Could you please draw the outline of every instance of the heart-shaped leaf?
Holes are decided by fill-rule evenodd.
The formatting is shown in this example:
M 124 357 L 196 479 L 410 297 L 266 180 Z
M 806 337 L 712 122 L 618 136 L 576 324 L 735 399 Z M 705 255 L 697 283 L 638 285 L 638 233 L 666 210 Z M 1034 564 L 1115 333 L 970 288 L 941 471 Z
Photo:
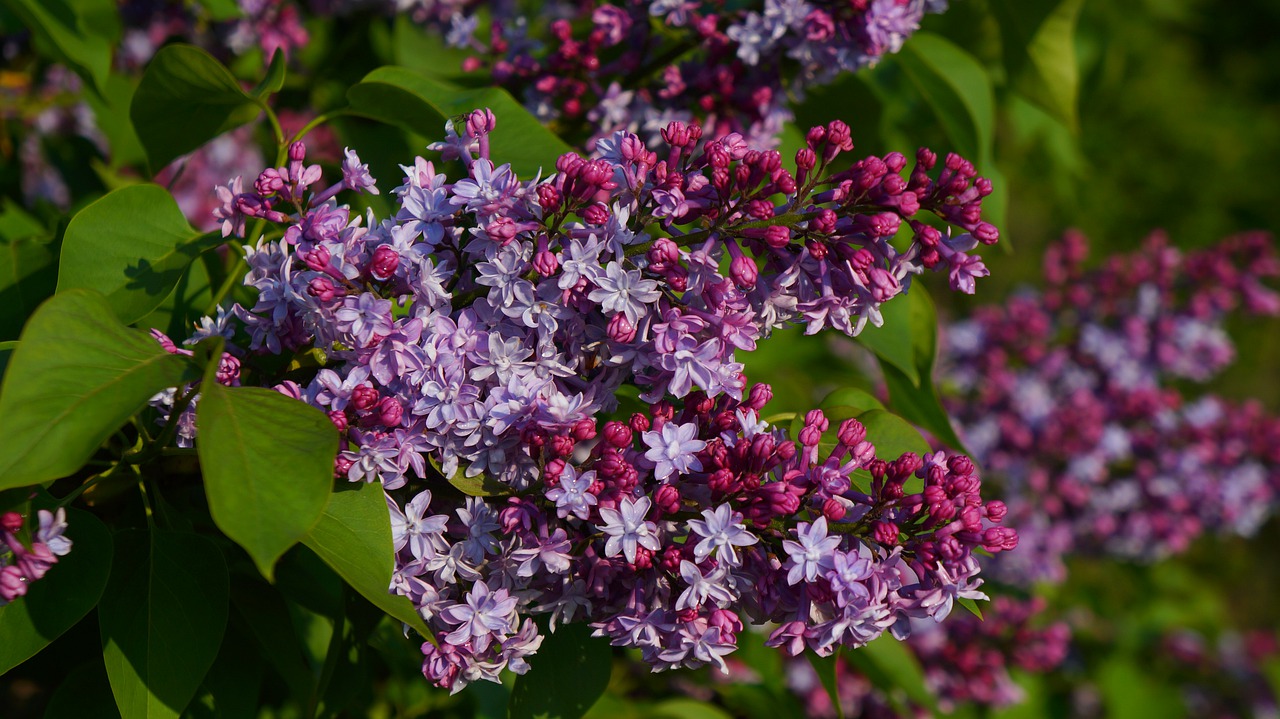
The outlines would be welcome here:
M 143 407 L 154 394 L 182 382 L 190 364 L 184 358 L 166 353 L 154 340 L 122 325 L 111 312 L 101 294 L 84 290 L 72 290 L 55 296 L 41 305 L 28 323 L 6 369 L 0 400 L 0 489 L 36 484 L 68 475 L 79 469 L 108 437 Z
M 105 295 L 111 307 L 124 323 L 131 324 L 160 306 L 173 291 L 188 268 L 206 249 L 222 244 L 222 238 L 216 233 L 201 233 L 192 228 L 168 190 L 153 184 L 137 184 L 115 190 L 78 212 L 68 225 L 63 241 L 57 288 L 59 292 L 75 288 L 94 289 Z

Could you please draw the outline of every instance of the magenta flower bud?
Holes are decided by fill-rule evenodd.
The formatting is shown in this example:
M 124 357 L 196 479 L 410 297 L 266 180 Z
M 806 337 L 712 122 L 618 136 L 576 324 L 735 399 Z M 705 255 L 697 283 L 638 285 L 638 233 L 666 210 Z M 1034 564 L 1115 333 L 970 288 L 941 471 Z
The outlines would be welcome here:
M 622 344 L 629 344 L 635 340 L 637 330 L 627 319 L 623 313 L 619 312 L 610 319 L 607 328 L 607 334 L 610 340 Z
M 719 628 L 722 640 L 726 641 L 731 643 L 736 635 L 742 631 L 743 625 L 738 615 L 727 609 L 718 609 L 712 611 L 708 621 L 709 626 Z
M 687 127 L 682 122 L 676 121 L 672 121 L 666 127 L 660 130 L 660 134 L 664 141 L 673 147 L 681 148 L 688 144 L 690 140 L 690 135 Z
M 337 287 L 329 277 L 319 277 L 311 280 L 308 284 L 307 293 L 325 303 L 333 301 L 336 298 L 344 295 L 345 291 L 341 288 Z
M 0 516 L 0 529 L 10 533 L 15 533 L 21 530 L 24 522 L 22 515 L 16 512 L 9 511 Z
M 355 388 L 352 393 L 352 404 L 360 411 L 366 411 L 376 406 L 380 401 L 381 397 L 377 390 L 372 386 L 368 384 L 363 384 Z
M 496 126 L 496 118 L 493 112 L 488 108 L 474 110 L 468 117 L 466 125 L 468 134 L 472 137 L 478 137 L 491 133 Z
M 974 465 L 969 457 L 962 455 L 955 455 L 947 459 L 947 464 L 948 470 L 954 474 L 967 476 L 974 474 Z
M 334 472 L 335 478 L 346 479 L 350 469 L 354 462 L 346 457 L 340 455 L 335 458 L 334 467 Z
M 895 546 L 898 542 L 900 532 L 897 525 L 891 522 L 881 520 L 873 523 L 872 528 L 872 538 L 877 542 L 883 545 L 890 546 Z
M 654 502 L 660 513 L 669 515 L 674 514 L 679 510 L 681 497 L 679 492 L 674 486 L 667 484 L 663 484 L 657 489 L 654 495 Z
M 225 386 L 231 386 L 238 381 L 240 374 L 241 363 L 235 356 L 224 352 L 219 362 L 219 366 L 216 375 L 216 381 Z
M 798 169 L 806 172 L 811 170 L 816 166 L 817 160 L 816 153 L 811 149 L 806 147 L 798 150 L 795 157 L 795 161 Z
M 277 170 L 273 168 L 269 168 L 262 171 L 254 183 L 254 188 L 256 193 L 264 196 L 273 194 L 284 188 L 285 182 Z
M 813 126 L 806 134 L 806 141 L 810 148 L 816 149 L 819 144 L 826 138 L 826 129 L 821 126 Z
M 757 383 L 749 389 L 746 405 L 757 412 L 763 409 L 772 398 L 773 394 L 770 385 L 763 383 Z
M 751 258 L 744 256 L 739 256 L 732 260 L 730 268 L 730 274 L 735 284 L 744 289 L 748 289 L 754 287 L 758 279 L 758 269 L 756 264 Z
M 584 218 L 589 224 L 596 225 L 603 225 L 607 223 L 610 217 L 610 213 L 607 207 L 601 203 L 596 203 L 588 207 L 584 212 Z
M 810 255 L 816 260 L 822 261 L 828 253 L 828 249 L 825 244 L 814 239 L 810 239 L 805 242 L 805 246 Z
M 384 244 L 375 250 L 369 266 L 370 274 L 379 281 L 386 281 L 394 275 L 399 265 L 400 255 L 396 250 Z
M 629 423 L 632 431 L 638 433 L 642 433 L 649 430 L 651 425 L 649 418 L 643 414 L 638 412 L 632 414 Z
M 561 195 L 555 188 L 548 185 L 540 185 L 537 190 L 539 205 L 545 213 L 550 213 L 558 209 L 561 203 Z
M 536 272 L 545 277 L 555 274 L 559 268 L 559 261 L 556 255 L 550 251 L 545 249 L 537 252 L 533 260 L 532 266 Z
M 11 602 L 27 593 L 27 581 L 17 566 L 11 565 L 0 568 L 0 600 Z
M 981 222 L 978 226 L 972 233 L 974 237 L 984 244 L 993 244 L 997 242 L 999 238 L 999 231 L 993 224 L 986 222 Z
M 290 161 L 295 162 L 301 162 L 305 159 L 306 153 L 306 147 L 303 141 L 298 141 L 291 144 L 288 150 L 288 156 Z
M 543 475 L 544 483 L 549 487 L 553 488 L 559 486 L 560 477 L 563 473 L 567 464 L 564 459 L 558 458 L 554 458 L 547 462 L 544 468 Z
M 555 435 L 549 438 L 548 448 L 554 456 L 567 457 L 573 453 L 575 445 L 575 441 L 572 437 L 565 435 Z
M 830 522 L 838 521 L 844 518 L 846 514 L 846 507 L 835 498 L 829 498 L 824 501 L 821 512 Z
M 595 420 L 588 418 L 584 418 L 575 424 L 572 431 L 573 438 L 578 441 L 587 441 L 595 438 L 597 434 L 596 424 Z
M 395 398 L 387 397 L 382 399 L 379 405 L 378 410 L 379 422 L 389 428 L 400 426 L 403 414 L 403 406 Z
M 866 430 L 863 424 L 855 419 L 846 419 L 840 425 L 838 431 L 838 438 L 841 443 L 848 447 L 854 447 L 863 441 L 866 436 Z
M 621 449 L 627 448 L 631 445 L 633 438 L 632 429 L 622 422 L 614 421 L 610 421 L 605 424 L 604 431 L 604 438 L 607 443 L 612 446 Z
M 331 259 L 331 255 L 328 249 L 321 244 L 303 256 L 304 261 L 309 269 L 319 272 L 323 272 L 327 270 Z
M 656 240 L 647 252 L 647 256 L 651 265 L 663 267 L 669 266 L 679 262 L 680 258 L 679 246 L 669 238 L 663 237 Z
M 514 221 L 508 217 L 499 217 L 485 227 L 486 234 L 492 239 L 504 245 L 510 242 L 516 235 L 518 231 Z
M 558 173 L 564 176 L 566 180 L 576 178 L 586 161 L 575 153 L 570 152 L 563 154 L 557 158 L 555 165 Z
M 1000 551 L 1007 551 L 1016 548 L 1018 541 L 1018 536 L 1015 529 L 1004 527 L 990 527 L 983 534 L 983 545 L 986 550 L 992 553 L 996 553 Z
M 345 432 L 349 426 L 347 415 L 343 411 L 335 410 L 331 410 L 327 415 L 330 420 L 339 432 Z
M 1004 502 L 997 500 L 992 500 L 986 504 L 986 510 L 988 519 L 993 522 L 1001 522 L 1007 514 L 1007 507 Z

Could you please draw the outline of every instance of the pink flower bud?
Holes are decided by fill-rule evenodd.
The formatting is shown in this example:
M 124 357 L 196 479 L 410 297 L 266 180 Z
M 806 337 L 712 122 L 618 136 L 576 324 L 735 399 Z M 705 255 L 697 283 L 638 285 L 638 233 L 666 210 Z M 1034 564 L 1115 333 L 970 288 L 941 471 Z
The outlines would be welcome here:
M 349 423 L 345 412 L 337 410 L 333 410 L 328 413 L 329 419 L 338 430 L 340 432 L 344 432 L 348 429 Z
M 739 256 L 732 260 L 730 268 L 730 274 L 733 280 L 740 288 L 747 289 L 754 287 L 758 279 L 758 269 L 755 263 L 751 258 L 744 256 Z
M 846 507 L 837 500 L 833 498 L 828 498 L 823 504 L 822 509 L 822 513 L 830 522 L 838 521 L 844 518 L 846 514 Z
M 16 512 L 9 511 L 0 516 L 0 529 L 10 533 L 15 533 L 22 529 L 24 521 L 22 515 Z
M 584 219 L 590 224 L 599 226 L 607 223 L 609 219 L 610 215 L 608 208 L 601 203 L 596 203 L 588 207 L 584 212 Z
M 877 521 L 873 523 L 872 539 L 877 542 L 883 545 L 890 546 L 895 546 L 898 542 L 900 532 L 896 524 L 885 521 Z
M 0 600 L 11 602 L 27 593 L 27 581 L 17 566 L 11 565 L 0 568 Z
M 327 270 L 331 259 L 331 255 L 328 249 L 321 244 L 303 256 L 304 261 L 309 269 L 319 272 L 323 272 Z
M 855 419 L 847 419 L 842 422 L 838 430 L 838 438 L 841 443 L 848 447 L 854 447 L 863 441 L 866 436 L 866 430 L 863 424 Z
M 288 156 L 290 161 L 295 162 L 301 162 L 305 159 L 306 153 L 306 147 L 303 141 L 298 141 L 291 144 L 288 150 Z
M 633 439 L 632 429 L 622 422 L 615 421 L 611 421 L 606 423 L 604 430 L 604 437 L 606 442 L 612 446 L 621 449 L 629 447 Z
M 391 397 L 386 397 L 381 400 L 378 408 L 379 422 L 389 428 L 396 427 L 400 425 L 403 413 L 403 407 L 397 400 Z
M 681 497 L 679 492 L 673 485 L 665 484 L 659 487 L 654 495 L 654 502 L 658 510 L 663 514 L 669 515 L 675 513 L 679 510 Z
M 325 303 L 333 301 L 336 298 L 345 294 L 345 291 L 334 284 L 330 278 L 326 277 L 319 277 L 311 280 L 308 284 L 307 293 Z
M 636 334 L 636 329 L 628 320 L 623 313 L 617 313 L 609 321 L 607 328 L 607 334 L 610 340 L 622 344 L 629 344 L 635 340 Z
M 394 276 L 400 261 L 400 254 L 390 246 L 382 245 L 375 250 L 370 265 L 370 273 L 376 280 L 385 281 Z
M 377 405 L 381 399 L 377 390 L 369 384 L 363 384 L 355 388 L 352 393 L 352 404 L 360 411 L 365 411 L 370 409 Z

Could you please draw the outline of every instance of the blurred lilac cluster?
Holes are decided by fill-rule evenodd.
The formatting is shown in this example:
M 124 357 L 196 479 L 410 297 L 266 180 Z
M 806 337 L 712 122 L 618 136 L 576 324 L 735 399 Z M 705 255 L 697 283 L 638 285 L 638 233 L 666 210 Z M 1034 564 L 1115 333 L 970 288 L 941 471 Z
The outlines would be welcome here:
M 1236 404 L 1211 394 L 1184 397 L 1180 385 L 1210 380 L 1234 359 L 1234 347 L 1223 325 L 1228 314 L 1280 315 L 1280 296 L 1266 286 L 1280 271 L 1271 236 L 1256 232 L 1230 238 L 1209 249 L 1185 253 L 1169 246 L 1164 235 L 1152 235 L 1139 253 L 1112 256 L 1097 270 L 1085 270 L 1086 242 L 1080 234 L 1069 234 L 1046 254 L 1046 287 L 1042 294 L 1024 294 L 974 312 L 972 319 L 951 324 L 945 340 L 942 381 L 958 394 L 949 406 L 974 457 L 1001 482 L 1003 495 L 1023 537 L 1023 551 L 994 564 L 1003 579 L 1020 584 L 1064 580 L 1063 556 L 1093 553 L 1148 561 L 1181 552 L 1203 531 L 1248 536 L 1271 514 L 1280 484 L 1280 420 L 1265 414 L 1257 403 Z
M 777 623 L 771 642 L 792 654 L 861 645 L 889 629 L 905 637 L 912 618 L 942 621 L 958 598 L 982 599 L 975 549 L 998 552 L 1017 545 L 1016 532 L 1000 526 L 1004 505 L 982 501 L 974 464 L 962 456 L 905 454 L 879 458 L 862 421 L 833 423 L 817 410 L 797 419 L 798 443 L 763 419 L 770 388 L 748 385 L 736 355 L 776 328 L 794 324 L 855 334 L 926 268 L 948 272 L 959 290 L 986 271 L 967 249 L 998 234 L 980 215 L 988 186 L 963 159 L 919 152 L 913 169 L 901 154 L 865 158 L 834 174 L 826 167 L 853 146 L 843 122 L 812 129 L 791 173 L 777 152 L 752 149 L 738 134 L 703 142 L 701 127 L 674 122 L 664 129 L 661 156 L 630 132 L 608 137 L 595 160 L 564 154 L 549 177 L 526 182 L 490 159 L 489 136 L 498 120 L 485 109 L 445 127 L 446 139 L 431 146 L 446 160 L 460 160 L 467 174 L 452 182 L 424 158 L 405 167 L 394 219 L 354 216 L 334 199 L 341 191 L 379 192 L 357 154 L 347 151 L 342 180 L 325 189 L 301 142 L 290 147 L 288 164 L 218 189 L 223 233 L 243 237 L 248 223 L 275 225 L 276 238 L 244 248 L 257 303 L 208 317 L 191 341 L 219 335 L 231 342 L 217 381 L 267 384 L 325 411 L 343 435 L 334 473 L 350 481 L 379 482 L 387 490 L 398 552 L 393 591 L 410 597 L 436 634 L 423 647 L 427 677 L 454 690 L 507 668 L 520 672 L 542 640 L 530 616 L 548 613 L 552 624 L 584 620 L 617 645 L 637 647 L 655 669 L 723 663 L 744 623 Z M 262 358 L 289 351 L 322 358 L 312 377 L 280 381 Z M 925 211 L 962 231 L 945 234 L 923 221 Z M 640 401 L 629 415 L 618 407 L 629 386 Z M 888 242 L 902 228 L 913 238 L 904 252 Z M 196 427 L 183 420 L 178 442 L 189 445 Z M 175 401 L 171 392 L 153 400 L 166 413 Z
M 524 8 L 515 3 L 494 6 L 478 3 L 413 0 L 397 4 L 419 19 L 444 29 L 449 44 L 476 52 L 463 64 L 466 71 L 487 73 L 494 82 L 512 89 L 539 118 L 584 128 L 593 139 L 624 129 L 653 142 L 669 121 L 699 122 L 711 138 L 741 132 L 753 146 L 773 147 L 792 115 L 790 106 L 808 87 L 829 82 L 839 73 L 856 71 L 874 64 L 883 55 L 897 52 L 927 13 L 945 11 L 947 0 L 856 0 L 805 2 L 801 0 L 766 0 L 762 5 L 680 0 L 629 0 L 625 2 L 560 2 Z M 487 19 L 487 33 L 480 28 L 482 15 Z
M 43 578 L 48 570 L 71 551 L 72 541 L 63 535 L 67 527 L 65 509 L 59 507 L 53 512 L 42 509 L 36 512 L 37 525 L 33 527 L 27 527 L 26 518 L 18 512 L 10 511 L 0 514 L 0 607 L 26 595 L 31 584 Z

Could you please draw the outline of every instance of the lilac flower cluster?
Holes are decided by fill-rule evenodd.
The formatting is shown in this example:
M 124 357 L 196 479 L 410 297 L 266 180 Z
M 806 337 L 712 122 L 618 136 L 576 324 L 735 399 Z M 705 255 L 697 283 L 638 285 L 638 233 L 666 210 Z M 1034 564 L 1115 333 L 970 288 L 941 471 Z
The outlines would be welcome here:
M 1003 305 L 980 308 L 970 320 L 952 324 L 944 346 L 948 364 L 942 381 L 960 394 L 949 406 L 974 456 L 1001 481 L 1005 500 L 1023 536 L 1024 550 L 996 564 L 1002 576 L 1019 583 L 1063 580 L 1065 554 L 1099 553 L 1147 561 L 1179 552 L 1205 530 L 1247 536 L 1257 529 L 1274 508 L 1280 481 L 1280 422 L 1253 403 L 1239 405 L 1212 395 L 1184 399 L 1175 382 L 1205 382 L 1232 361 L 1235 351 L 1222 323 L 1232 310 L 1262 315 L 1280 314 L 1280 297 L 1266 285 L 1280 273 L 1271 237 L 1256 232 L 1231 238 L 1211 249 L 1184 254 L 1170 247 L 1161 235 L 1152 236 L 1139 254 L 1112 257 L 1102 269 L 1085 270 L 1086 241 L 1073 233 L 1047 254 L 1045 293 L 1016 296 Z
M 653 139 L 672 120 L 700 122 L 712 138 L 740 131 L 753 145 L 772 147 L 792 115 L 788 102 L 809 86 L 829 82 L 835 75 L 872 66 L 883 55 L 897 52 L 927 12 L 944 12 L 947 0 L 847 0 L 843 2 L 778 0 L 728 7 L 721 3 L 674 0 L 537 4 L 524 11 L 514 3 L 502 10 L 491 8 L 487 36 L 480 30 L 479 3 L 430 1 L 410 4 L 413 16 L 443 29 L 449 44 L 475 51 L 463 69 L 488 73 L 495 82 L 514 89 L 541 119 L 585 127 L 592 138 L 603 138 L 620 129 Z M 540 16 L 552 18 L 547 39 L 531 33 Z
M 322 171 L 296 143 L 286 165 L 218 189 L 223 234 L 243 236 L 248 222 L 273 224 L 279 237 L 244 248 L 256 302 L 207 318 L 190 342 L 219 334 L 230 342 L 218 381 L 267 384 L 325 411 L 343 435 L 334 473 L 350 481 L 379 482 L 388 492 L 398 558 L 392 590 L 411 598 L 432 629 L 423 671 L 433 682 L 456 689 L 509 668 L 521 673 L 542 639 L 531 616 L 549 614 L 551 625 L 584 620 L 616 644 L 640 648 L 654 669 L 723 663 L 744 623 L 780 623 L 770 642 L 792 653 L 860 645 L 890 629 L 904 636 L 911 617 L 943 620 L 958 598 L 982 598 L 975 548 L 998 552 L 1015 546 L 1017 533 L 1000 526 L 1004 505 L 982 501 L 974 464 L 962 456 L 878 458 L 862 424 L 851 418 L 834 427 L 820 410 L 805 415 L 797 444 L 762 419 L 770 388 L 748 385 L 736 357 L 773 329 L 790 324 L 855 334 L 926 268 L 949 272 L 954 287 L 967 292 L 986 269 L 966 250 L 998 235 L 981 217 L 981 200 L 991 189 L 962 158 L 950 156 L 933 177 L 937 157 L 923 149 L 908 175 L 904 156 L 869 157 L 830 175 L 826 166 L 853 146 L 843 122 L 812 129 L 791 174 L 777 152 L 753 150 L 737 135 L 704 142 L 698 125 L 670 124 L 659 155 L 630 132 L 607 138 L 597 159 L 563 155 L 549 178 L 523 181 L 488 157 L 494 114 L 480 109 L 431 147 L 467 171 L 452 183 L 424 158 L 405 168 L 394 219 L 354 216 L 334 199 L 340 191 L 379 192 L 365 165 L 348 150 L 341 181 L 321 190 Z M 320 369 L 282 379 L 262 357 L 286 352 L 319 358 Z M 618 391 L 633 384 L 648 411 L 618 415 Z M 155 398 L 162 413 L 198 403 L 191 388 Z M 944 234 L 922 220 L 924 209 L 965 232 Z M 909 227 L 913 241 L 902 252 L 887 240 Z M 194 428 L 183 422 L 178 441 L 190 441 Z
M 0 599 L 0 607 L 26 595 L 32 583 L 41 579 L 58 561 L 59 557 L 65 556 L 71 551 L 72 541 L 63 535 L 67 527 L 65 509 L 58 508 L 53 512 L 38 509 L 37 515 L 38 525 L 28 532 L 24 515 L 11 511 L 0 514 Z

